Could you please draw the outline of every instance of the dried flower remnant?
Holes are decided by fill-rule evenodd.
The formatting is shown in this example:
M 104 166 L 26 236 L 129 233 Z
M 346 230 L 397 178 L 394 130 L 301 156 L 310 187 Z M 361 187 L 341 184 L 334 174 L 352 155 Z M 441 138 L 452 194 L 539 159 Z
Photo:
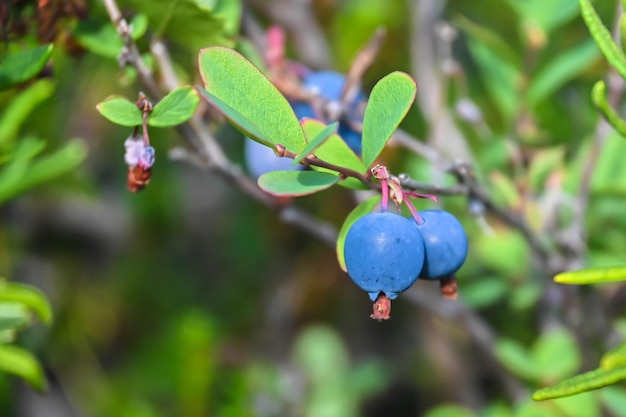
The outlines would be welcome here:
M 128 189 L 132 192 L 136 192 L 140 191 L 146 187 L 150 181 L 151 177 L 151 168 L 155 160 L 155 151 L 153 147 L 146 143 L 143 137 L 136 135 L 132 135 L 124 141 L 125 150 L 125 161 L 129 168 L 127 177 L 128 183 Z

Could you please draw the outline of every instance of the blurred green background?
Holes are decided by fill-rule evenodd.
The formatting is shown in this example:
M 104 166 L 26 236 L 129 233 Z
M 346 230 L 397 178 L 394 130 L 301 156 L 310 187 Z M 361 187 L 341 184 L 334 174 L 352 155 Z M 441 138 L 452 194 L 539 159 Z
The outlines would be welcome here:
M 261 55 L 250 51 L 270 24 L 286 28 L 288 57 L 315 69 L 348 70 L 353 59 L 379 26 L 388 32 L 378 56 L 362 82 L 367 93 L 379 78 L 396 69 L 410 73 L 418 82 L 418 100 L 401 127 L 449 159 L 468 161 L 498 207 L 524 219 L 546 248 L 547 258 L 542 260 L 520 232 L 464 196 L 441 197 L 439 205 L 459 216 L 470 238 L 470 254 L 459 274 L 460 302 L 443 300 L 435 283 L 420 282 L 394 302 L 391 321 L 380 323 L 370 320 L 371 302 L 338 267 L 334 249 L 290 226 L 215 173 L 167 157 L 169 149 L 186 145 L 174 129 L 151 128 L 150 137 L 157 154 L 151 184 L 137 195 L 127 192 L 123 142 L 132 130 L 111 124 L 97 113 L 95 105 L 114 93 L 134 99 L 143 88 L 133 70 L 118 66 L 119 44 L 102 2 L 89 0 L 9 1 L 1 5 L 0 58 L 13 51 L 53 42 L 52 60 L 39 78 L 0 92 L 0 112 L 6 112 L 25 91 L 44 81 L 52 86 L 14 126 L 16 144 L 30 137 L 45 140 L 48 154 L 62 148 L 74 138 L 87 153 L 83 162 L 66 173 L 6 199 L 0 208 L 0 276 L 39 287 L 50 299 L 56 316 L 52 326 L 35 326 L 21 333 L 18 342 L 40 357 L 51 388 L 39 395 L 19 379 L 0 373 L 0 416 L 186 416 L 295 416 L 562 417 L 626 416 L 626 390 L 618 386 L 562 400 L 532 403 L 532 391 L 596 366 L 602 353 L 622 340 L 626 333 L 623 286 L 567 287 L 550 283 L 553 273 L 588 266 L 622 265 L 626 260 L 626 164 L 626 141 L 603 123 L 588 98 L 592 84 L 610 72 L 580 16 L 577 0 L 386 1 L 369 0 L 261 1 L 119 1 L 125 17 L 143 20 L 147 29 L 136 42 L 161 83 L 160 69 L 150 56 L 150 40 L 164 39 L 178 76 L 184 83 L 201 84 L 194 64 L 199 48 L 219 43 L 237 47 L 253 59 Z M 383 157 L 394 174 L 405 172 L 421 182 L 454 185 L 443 164 L 393 145 Z M 292 203 L 337 228 L 356 203 L 354 194 L 337 187 Z M 241 136 L 215 119 L 208 122 L 233 164 L 243 165 Z M 620 2 L 603 0 L 595 6 L 609 27 L 620 13 Z M 186 7 L 204 11 L 175 14 Z M 418 202 L 418 210 L 434 205 Z

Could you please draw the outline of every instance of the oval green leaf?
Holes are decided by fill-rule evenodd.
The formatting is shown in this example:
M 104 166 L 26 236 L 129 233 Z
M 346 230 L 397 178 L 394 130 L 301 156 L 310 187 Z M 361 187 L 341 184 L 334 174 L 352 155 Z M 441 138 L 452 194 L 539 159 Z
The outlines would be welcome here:
M 6 89 L 18 84 L 22 83 L 30 79 L 39 73 L 44 67 L 48 61 L 52 53 L 53 47 L 52 43 L 25 50 L 11 53 L 4 58 L 0 64 L 0 90 Z
M 38 289 L 28 285 L 10 282 L 4 280 L 0 280 L 0 302 L 14 302 L 21 303 L 34 312 L 42 323 L 49 324 L 52 322 L 53 315 L 51 307 L 45 295 Z
M 616 267 L 614 268 L 598 268 L 586 269 L 575 271 L 565 272 L 558 274 L 554 277 L 554 282 L 565 284 L 577 284 L 575 285 L 613 282 L 623 281 L 626 280 L 626 267 Z
M 573 377 L 555 385 L 538 390 L 533 395 L 533 400 L 538 401 L 569 396 L 605 387 L 616 383 L 626 379 L 626 365 L 609 370 L 599 368 Z
M 245 124 L 257 126 L 259 130 L 257 139 L 262 143 L 279 144 L 293 152 L 300 153 L 306 145 L 306 138 L 298 120 L 287 100 L 265 76 L 251 63 L 236 51 L 222 47 L 210 47 L 201 51 L 199 57 L 199 68 L 207 93 L 202 96 L 224 112 L 232 122 L 241 126 Z M 221 108 L 222 103 L 226 105 L 226 109 Z M 212 97 L 216 98 L 220 101 L 213 101 Z M 236 115 L 238 120 L 231 119 Z
M 305 158 L 310 155 L 335 133 L 336 133 L 338 126 L 339 122 L 334 122 L 327 126 L 323 126 L 321 130 L 314 135 L 309 136 L 305 134 L 307 138 L 308 143 L 305 148 L 294 160 L 292 164 L 294 166 L 298 164 Z
M 47 387 L 46 380 L 42 369 L 38 361 L 30 352 L 18 347 L 10 345 L 0 345 L 0 370 L 16 375 L 24 379 L 35 389 L 39 391 L 45 391 Z
M 362 142 L 362 159 L 366 167 L 371 166 L 382 151 L 391 136 L 407 113 L 415 98 L 417 89 L 416 83 L 408 74 L 401 72 L 394 72 L 382 78 L 373 88 L 364 114 Z
M 335 174 L 313 171 L 280 171 L 274 171 L 261 175 L 258 180 L 258 185 L 265 191 L 270 194 L 277 196 L 302 196 L 311 194 L 328 188 L 338 182 L 339 178 L 339 174 Z
M 621 50 L 613 40 L 612 35 L 609 30 L 605 27 L 593 6 L 589 0 L 580 0 L 580 4 L 582 16 L 592 36 L 607 60 L 616 70 L 622 77 L 626 79 L 626 58 Z
M 120 96 L 112 96 L 95 106 L 100 113 L 100 114 L 112 122 L 119 125 L 131 127 L 142 125 L 142 113 L 139 109 L 136 104 L 125 98 Z
M 174 126 L 185 122 L 191 118 L 196 110 L 200 100 L 198 94 L 194 88 L 190 86 L 185 86 L 174 89 L 155 105 L 148 118 L 148 125 L 156 127 L 165 127 Z
M 353 224 L 361 217 L 373 211 L 376 206 L 381 203 L 381 195 L 375 195 L 362 202 L 353 209 L 346 218 L 339 232 L 336 247 L 336 252 L 339 265 L 343 271 L 348 272 L 345 263 L 344 253 L 345 239 L 348 231 Z

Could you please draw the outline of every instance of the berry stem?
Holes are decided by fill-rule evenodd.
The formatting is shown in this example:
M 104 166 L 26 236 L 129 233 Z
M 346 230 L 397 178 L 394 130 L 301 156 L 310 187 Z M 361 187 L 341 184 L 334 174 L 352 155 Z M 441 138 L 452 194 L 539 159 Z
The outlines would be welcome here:
M 410 200 L 409 198 L 405 198 L 404 201 L 418 225 L 420 225 L 424 223 L 424 221 L 413 204 Z
M 147 146 L 145 147 L 150 146 L 150 142 L 148 133 L 147 124 L 147 120 L 149 112 L 145 111 L 144 111 L 142 115 L 142 119 L 143 137 L 144 145 Z
M 389 192 L 389 187 L 388 180 L 386 179 L 382 179 L 381 181 L 382 193 L 381 208 L 381 212 L 385 212 L 388 210 Z

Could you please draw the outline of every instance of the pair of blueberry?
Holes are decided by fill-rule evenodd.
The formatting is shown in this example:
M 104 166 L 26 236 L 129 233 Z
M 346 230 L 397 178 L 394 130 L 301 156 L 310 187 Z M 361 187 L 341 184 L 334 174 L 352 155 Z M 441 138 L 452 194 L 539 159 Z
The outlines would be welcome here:
M 300 165 L 292 167 L 292 160 L 288 158 L 280 158 L 275 155 L 273 150 L 246 137 L 244 148 L 244 155 L 249 172 L 256 177 L 270 171 L 300 169 Z M 303 88 L 316 93 L 326 104 L 334 102 L 339 103 L 346 80 L 342 74 L 329 71 L 312 72 L 303 79 Z M 339 135 L 358 156 L 361 152 L 361 133 L 349 127 L 349 122 L 361 122 L 358 112 L 358 106 L 365 101 L 365 95 L 360 91 L 348 106 L 344 120 L 340 120 L 338 131 Z M 324 119 L 324 117 L 316 113 L 309 102 L 293 101 L 292 107 L 298 119 L 307 118 Z M 321 120 L 328 123 L 334 120 Z
M 408 219 L 398 214 L 389 212 L 371 213 L 360 218 L 350 228 L 346 236 L 344 247 L 344 255 L 347 271 L 351 279 L 375 301 L 381 292 L 392 301 L 398 294 L 406 290 L 419 278 L 433 280 L 448 278 L 461 267 L 467 255 L 468 247 L 467 237 L 461 224 L 451 213 L 440 210 L 426 210 L 419 213 L 422 220 L 421 225 L 413 218 Z

